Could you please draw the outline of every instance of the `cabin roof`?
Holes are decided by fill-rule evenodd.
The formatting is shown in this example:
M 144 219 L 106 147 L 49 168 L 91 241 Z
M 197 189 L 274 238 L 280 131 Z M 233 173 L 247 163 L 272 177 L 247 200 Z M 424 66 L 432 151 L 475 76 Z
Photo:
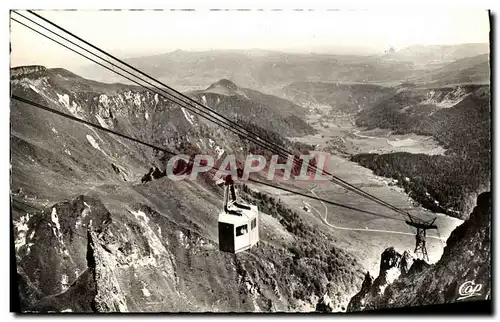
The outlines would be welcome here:
M 242 215 L 243 216 L 240 216 L 229 214 L 223 211 L 220 212 L 219 217 L 219 222 L 222 222 L 237 225 L 247 224 L 249 223 L 251 219 L 256 218 L 258 215 L 258 209 L 255 205 L 250 205 L 251 209 L 249 210 L 242 210 L 240 209 L 242 208 L 233 207 L 229 207 L 229 210 L 237 210 L 235 209 L 241 210 Z

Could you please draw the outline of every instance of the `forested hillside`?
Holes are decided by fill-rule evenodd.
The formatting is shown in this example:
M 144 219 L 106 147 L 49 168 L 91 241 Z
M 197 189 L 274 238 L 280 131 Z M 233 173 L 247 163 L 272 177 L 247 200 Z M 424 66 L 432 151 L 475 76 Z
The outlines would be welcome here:
M 360 126 L 371 128 L 390 128 L 397 134 L 413 133 L 432 136 L 447 149 L 446 155 L 436 155 L 432 156 L 423 154 L 395 153 L 381 155 L 373 154 L 354 155 L 351 159 L 373 170 L 376 174 L 397 179 L 399 184 L 416 200 L 429 209 L 460 217 L 468 205 L 468 196 L 489 189 L 491 168 L 490 111 L 489 86 L 470 85 L 449 88 L 429 89 L 403 88 L 395 95 L 380 103 L 373 108 L 359 113 L 356 123 Z

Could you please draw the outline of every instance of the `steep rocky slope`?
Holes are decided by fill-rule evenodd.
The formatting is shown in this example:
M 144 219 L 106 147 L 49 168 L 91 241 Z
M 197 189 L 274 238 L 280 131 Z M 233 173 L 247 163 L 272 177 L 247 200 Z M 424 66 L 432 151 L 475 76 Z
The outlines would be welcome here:
M 491 295 L 491 192 L 485 192 L 478 197 L 476 206 L 470 215 L 469 219 L 453 231 L 448 240 L 443 255 L 437 263 L 430 265 L 421 260 L 416 260 L 412 262 L 406 258 L 412 258 L 406 251 L 402 256 L 392 248 L 387 249 L 381 256 L 380 275 L 372 282 L 372 277 L 367 274 L 359 292 L 351 299 L 347 311 L 370 310 L 400 307 L 448 303 L 459 301 L 490 299 Z M 467 297 L 475 292 L 467 292 L 463 286 L 467 281 L 474 286 L 481 285 L 477 295 Z
M 72 122 L 14 100 L 11 104 L 11 191 L 18 287 L 22 311 L 88 312 L 93 311 L 159 312 L 182 311 L 313 311 L 318 298 L 328 289 L 336 306 L 344 305 L 362 276 L 357 262 L 348 254 L 335 246 L 334 241 L 307 223 L 300 220 L 300 216 L 269 196 L 254 198 L 251 186 L 243 193 L 261 208 L 261 240 L 257 248 L 235 255 L 218 252 L 217 218 L 222 200 L 222 189 L 209 180 L 172 182 L 161 175 L 167 156 L 79 123 Z M 109 85 L 86 80 L 65 70 L 32 66 L 12 70 L 11 93 L 100 125 L 182 153 L 206 152 L 217 156 L 234 151 L 245 155 L 251 148 L 243 139 L 210 125 L 188 111 L 173 105 L 148 91 L 132 86 L 120 84 Z M 272 135 L 262 128 L 270 137 L 286 140 L 278 134 Z
M 237 255 L 219 252 L 217 248 L 216 206 L 195 201 L 193 187 L 183 187 L 184 199 L 190 193 L 190 201 L 175 199 L 181 191 L 171 192 L 172 196 L 162 198 L 169 206 L 154 200 L 159 197 L 158 188 L 167 184 L 159 180 L 137 188 L 150 199 L 143 200 L 131 194 L 126 195 L 135 202 L 119 203 L 111 212 L 96 198 L 82 195 L 73 200 L 58 203 L 40 212 L 25 212 L 25 218 L 15 222 L 17 233 L 18 280 L 23 311 L 46 312 L 116 311 L 125 312 L 153 311 L 157 312 L 218 311 L 311 311 L 315 302 L 325 291 L 342 296 L 333 300 L 334 305 L 339 307 L 361 279 L 357 264 L 347 253 L 329 244 L 328 239 L 272 198 L 263 198 L 257 205 L 266 212 L 261 214 L 261 241 L 257 248 Z M 198 199 L 206 200 L 207 196 L 198 192 Z M 107 196 L 106 203 L 113 205 Z M 292 229 L 299 224 L 300 230 Z

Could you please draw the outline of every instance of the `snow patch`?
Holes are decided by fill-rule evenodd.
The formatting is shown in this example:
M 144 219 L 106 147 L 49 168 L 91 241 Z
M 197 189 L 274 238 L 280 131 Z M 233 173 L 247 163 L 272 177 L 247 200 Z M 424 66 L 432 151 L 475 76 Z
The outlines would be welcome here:
M 67 289 L 69 285 L 69 278 L 66 274 L 62 274 L 61 279 L 61 283 L 62 289 L 63 291 L 67 290 Z
M 56 208 L 54 208 L 56 207 L 52 208 L 51 219 L 52 221 L 55 225 L 58 230 L 60 229 L 60 225 L 58 219 Z
M 178 234 L 180 244 L 184 246 L 185 249 L 187 249 L 189 248 L 189 244 L 188 239 L 183 233 L 182 231 L 179 231 Z
M 33 243 L 28 243 L 27 246 L 26 254 L 29 255 L 31 250 L 31 247 L 35 244 Z
M 58 97 L 58 102 L 62 104 L 67 108 L 69 109 L 70 107 L 70 103 L 69 96 L 66 94 L 61 95 L 57 93 L 56 93 Z
M 60 231 L 60 224 L 58 218 L 57 212 L 55 207 L 52 208 L 51 216 L 51 220 L 54 224 L 54 226 L 51 226 L 54 235 L 63 246 L 64 244 L 63 237 Z M 67 254 L 61 249 L 61 252 L 65 255 Z M 69 254 L 66 255 L 69 256 Z
M 153 230 L 149 224 L 150 220 L 144 212 L 139 210 L 135 211 L 129 209 L 129 212 L 135 216 L 139 223 L 143 226 L 144 230 L 144 236 L 150 246 L 151 251 L 153 256 L 145 257 L 137 259 L 137 264 L 144 266 L 145 265 L 156 265 L 156 260 L 154 256 L 157 256 L 163 253 L 167 252 L 160 239 L 157 234 Z
M 68 109 L 70 113 L 81 118 L 83 117 L 83 111 L 81 108 L 75 101 L 71 102 L 69 96 L 66 94 L 61 95 L 57 93 L 56 94 L 58 97 L 58 102 Z
M 118 301 L 119 312 L 127 312 L 128 310 L 126 306 L 120 301 L 119 303 Z
M 145 112 L 145 119 L 148 120 L 149 120 L 149 116 L 148 112 Z
M 95 116 L 101 126 L 105 128 L 109 128 L 108 124 L 106 122 L 99 114 L 95 114 Z
M 128 100 L 132 99 L 132 92 L 130 91 L 126 91 L 128 92 L 124 92 L 124 96 L 126 100 Z
M 384 294 L 385 290 L 387 286 L 392 284 L 396 279 L 398 279 L 401 273 L 401 269 L 399 267 L 395 266 L 386 271 L 385 274 L 385 279 L 386 283 L 382 285 L 380 285 L 379 290 L 379 294 Z
M 142 106 L 141 105 L 141 98 L 139 93 L 135 93 L 134 96 L 134 104 L 138 107 Z
M 409 105 L 404 107 L 399 111 L 402 112 L 407 112 L 412 106 L 413 105 Z
M 73 101 L 70 108 L 69 108 L 71 112 L 77 115 L 78 115 L 79 112 L 83 112 L 82 111 L 79 105 L 74 101 Z
M 215 147 L 215 151 L 217 154 L 217 158 L 220 158 L 225 151 L 225 150 L 221 148 L 218 146 Z
M 96 149 L 102 152 L 103 152 L 99 145 L 94 138 L 90 135 L 86 135 L 86 137 L 90 144 Z
M 439 108 L 451 108 L 459 103 L 469 95 L 462 87 L 458 87 L 452 91 L 445 94 L 443 91 L 437 91 L 431 90 L 427 95 L 427 99 L 420 103 L 425 104 L 434 105 Z
M 27 85 L 34 91 L 39 94 L 40 94 L 39 90 L 37 89 L 36 88 L 36 87 L 30 84 Z
M 58 134 L 58 132 L 53 126 L 52 129 L 51 129 L 53 133 Z
M 191 125 L 194 125 L 194 116 L 193 116 L 186 111 L 184 107 L 181 107 L 181 109 L 185 117 Z
M 133 212 L 135 211 L 131 211 L 132 215 L 133 213 L 134 215 L 138 220 L 142 220 L 143 221 L 147 224 L 149 220 L 149 219 L 144 212 L 143 212 L 139 210 L 140 211 Z
M 17 237 L 15 241 L 15 249 L 18 250 L 18 249 L 26 244 L 26 237 L 28 229 L 28 224 L 30 217 L 31 216 L 27 213 L 25 216 L 21 216 L 18 221 L 14 221 L 14 227 L 17 231 L 18 232 Z
M 151 294 L 147 288 L 146 289 L 146 284 L 142 281 L 141 281 L 143 285 L 142 292 L 145 297 L 150 297 L 151 295 Z
M 64 151 L 67 155 L 71 156 L 71 152 L 67 149 L 64 150 Z
M 73 312 L 72 309 L 68 308 L 69 309 L 65 309 L 60 312 L 62 313 L 66 313 Z
M 202 103 L 205 105 L 207 105 L 207 100 L 205 96 L 206 95 L 202 95 Z
M 109 100 L 107 96 L 108 95 L 102 94 L 99 97 L 99 103 L 106 107 L 109 107 Z
M 388 284 L 391 284 L 400 276 L 401 270 L 399 269 L 400 268 L 395 266 L 386 271 L 386 280 Z

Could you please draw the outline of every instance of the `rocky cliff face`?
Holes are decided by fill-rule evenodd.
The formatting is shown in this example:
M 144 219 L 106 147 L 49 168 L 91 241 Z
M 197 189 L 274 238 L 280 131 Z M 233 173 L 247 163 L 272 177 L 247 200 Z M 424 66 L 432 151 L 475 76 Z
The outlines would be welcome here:
M 29 220 L 15 221 L 17 230 L 25 232 L 18 235 L 17 245 L 19 294 L 21 298 L 21 310 L 25 312 L 151 312 L 312 311 L 320 293 L 326 291 L 336 295 L 333 299 L 327 298 L 328 305 L 335 309 L 339 308 L 343 300 L 338 295 L 352 294 L 352 286 L 360 277 L 350 271 L 355 264 L 349 255 L 324 243 L 312 254 L 303 253 L 319 232 L 306 233 L 313 227 L 304 227 L 304 231 L 293 234 L 279 229 L 279 224 L 273 217 L 281 218 L 274 211 L 271 217 L 263 213 L 261 217 L 262 233 L 261 246 L 246 252 L 235 255 L 218 251 L 216 240 L 200 226 L 188 217 L 176 222 L 169 218 L 171 214 L 161 213 L 150 206 L 138 203 L 126 204 L 123 209 L 110 212 L 98 199 L 82 195 L 71 201 L 60 203 L 31 215 Z M 184 203 L 185 210 L 201 214 L 204 210 Z M 270 242 L 269 235 L 284 234 L 288 237 Z M 329 266 L 323 267 L 320 257 L 324 257 Z M 323 281 L 333 281 L 326 288 L 322 287 Z
M 491 290 L 491 241 L 490 237 L 491 211 L 491 192 L 479 194 L 476 205 L 468 220 L 454 230 L 448 240 L 442 257 L 436 264 L 430 265 L 424 261 L 417 259 L 411 264 L 391 247 L 382 253 L 380 275 L 372 282 L 371 276 L 367 274 L 359 292 L 351 300 L 348 307 L 348 311 L 370 310 L 401 307 L 448 303 L 458 301 L 489 299 Z M 476 293 L 470 291 L 475 287 L 479 288 Z

